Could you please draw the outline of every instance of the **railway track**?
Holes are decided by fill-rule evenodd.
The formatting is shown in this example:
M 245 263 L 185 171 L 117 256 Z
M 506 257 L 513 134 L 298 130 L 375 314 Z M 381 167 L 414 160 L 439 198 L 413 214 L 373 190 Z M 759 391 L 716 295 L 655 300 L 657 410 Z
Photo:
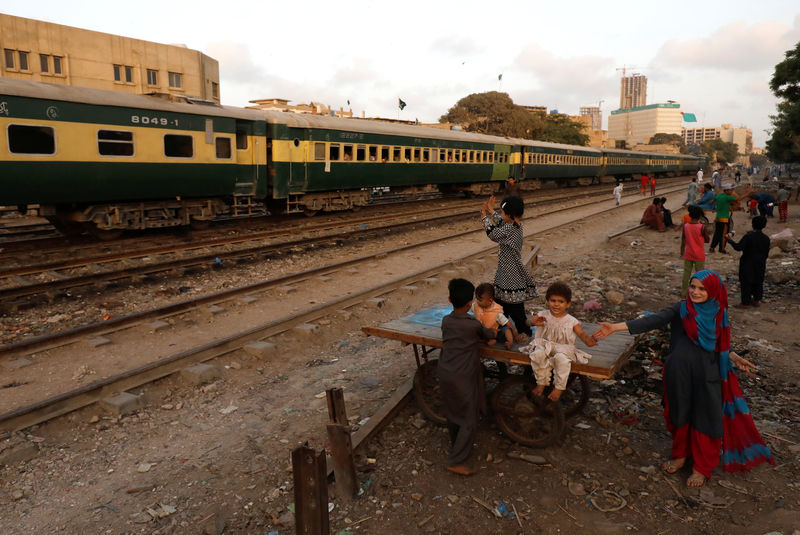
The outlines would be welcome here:
M 319 328 L 314 322 L 330 321 L 345 314 L 380 300 L 385 296 L 398 291 L 413 291 L 415 287 L 438 284 L 446 278 L 457 276 L 470 276 L 475 269 L 484 269 L 488 260 L 496 254 L 496 246 L 492 245 L 473 252 L 468 252 L 439 265 L 427 268 L 318 304 L 242 331 L 132 368 L 69 391 L 16 408 L 0 416 L 0 432 L 21 429 L 88 405 L 114 392 L 120 392 L 165 377 L 191 364 L 221 357 L 243 349 L 246 345 L 269 340 L 297 329 L 312 330 Z M 480 228 L 438 238 L 419 244 L 413 244 L 394 251 L 384 252 L 294 275 L 289 278 L 266 281 L 261 287 L 249 286 L 175 305 L 173 309 L 163 309 L 119 319 L 115 324 L 104 324 L 104 337 L 150 320 L 167 318 L 171 314 L 184 313 L 191 308 L 219 305 L 231 300 L 248 296 L 253 297 L 266 290 L 280 285 L 308 283 L 313 285 L 355 266 L 369 266 L 370 262 L 404 251 L 445 244 L 473 235 L 478 238 L 483 232 Z M 40 338 L 16 345 L 3 351 L 2 360 L 17 358 L 26 351 L 57 347 L 77 338 L 101 332 L 90 330 L 99 327 L 90 325 L 70 333 Z M 603 200 L 592 203 L 592 213 L 577 218 L 573 222 L 604 216 L 616 209 L 599 205 L 608 203 L 607 195 Z M 544 225 L 539 221 L 535 232 L 527 237 L 528 241 L 543 233 L 564 226 L 564 221 Z M 568 207 L 554 211 L 549 215 L 575 209 Z M 542 219 L 540 215 L 526 219 Z
M 414 226 L 434 224 L 446 220 L 474 217 L 474 202 L 467 202 L 450 209 L 434 208 L 407 213 L 365 217 L 343 223 L 339 220 L 304 227 L 302 232 L 316 236 L 291 240 L 287 240 L 285 227 L 236 237 L 215 237 L 200 241 L 147 248 L 131 251 L 121 251 L 93 256 L 52 261 L 32 265 L 6 268 L 0 271 L 0 303 L 11 309 L 33 305 L 44 300 L 52 301 L 70 291 L 85 287 L 95 287 L 154 277 L 168 273 L 182 274 L 271 257 L 287 250 L 298 251 L 339 243 L 346 240 L 363 239 L 375 233 L 399 232 Z M 607 192 L 595 192 L 580 195 L 580 199 L 570 198 L 571 201 L 601 197 L 607 201 Z M 554 199 L 540 199 L 526 203 L 529 208 L 550 204 Z

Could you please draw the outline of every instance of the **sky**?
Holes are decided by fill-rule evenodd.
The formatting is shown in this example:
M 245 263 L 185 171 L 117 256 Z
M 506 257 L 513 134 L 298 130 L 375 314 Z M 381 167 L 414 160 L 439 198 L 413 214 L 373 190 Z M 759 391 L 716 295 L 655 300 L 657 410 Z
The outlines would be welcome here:
M 580 106 L 602 105 L 604 129 L 610 112 L 619 108 L 621 68 L 648 76 L 647 104 L 676 100 L 684 112 L 694 113 L 698 121 L 684 126 L 719 126 L 722 122 L 752 128 L 755 147 L 764 147 L 777 102 L 768 87 L 775 66 L 800 40 L 800 4 L 795 0 L 674 0 L 670 2 L 572 0 L 416 1 L 353 0 L 288 2 L 239 0 L 178 2 L 143 0 L 124 2 L 85 0 L 3 0 L 0 12 L 162 43 L 183 44 L 219 60 L 222 104 L 244 107 L 251 99 L 286 98 L 297 104 L 313 101 L 352 110 L 357 115 L 435 122 L 464 96 L 485 91 L 506 91 L 517 105 L 541 105 L 577 116 Z M 398 108 L 398 97 L 408 104 L 402 112 Z

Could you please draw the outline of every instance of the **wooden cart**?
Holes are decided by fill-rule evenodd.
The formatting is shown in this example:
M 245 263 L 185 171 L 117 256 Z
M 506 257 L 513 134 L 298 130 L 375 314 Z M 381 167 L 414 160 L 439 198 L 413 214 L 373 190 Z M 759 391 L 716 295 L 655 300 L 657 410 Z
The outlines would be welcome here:
M 566 418 L 581 410 L 589 399 L 590 379 L 610 379 L 628 359 L 634 348 L 635 336 L 618 334 L 601 342 L 596 346 L 588 348 L 578 339 L 575 345 L 593 356 L 588 364 L 573 363 L 567 387 L 559 402 L 553 403 L 545 397 L 535 396 L 532 392 L 536 384 L 531 372 L 528 354 L 517 352 L 518 344 L 508 350 L 499 343 L 493 346 L 481 345 L 480 354 L 483 359 L 490 407 L 500 429 L 515 442 L 534 447 L 545 447 L 557 441 L 563 434 Z M 418 404 L 427 417 L 440 424 L 446 423 L 440 398 L 436 371 L 438 359 L 434 358 L 441 349 L 441 318 L 452 311 L 452 306 L 443 304 L 425 308 L 414 314 L 374 327 L 362 327 L 364 334 L 400 341 L 412 345 L 417 366 L 414 382 L 414 394 Z M 600 326 L 584 322 L 583 329 L 590 334 Z

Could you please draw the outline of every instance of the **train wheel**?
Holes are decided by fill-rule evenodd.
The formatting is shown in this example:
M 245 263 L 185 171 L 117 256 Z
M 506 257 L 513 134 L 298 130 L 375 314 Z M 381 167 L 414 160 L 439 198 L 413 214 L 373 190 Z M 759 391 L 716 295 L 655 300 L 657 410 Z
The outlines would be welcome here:
M 437 424 L 444 425 L 446 421 L 437 374 L 438 360 L 430 360 L 418 367 L 414 377 L 414 396 L 419 407 L 428 418 Z
M 123 229 L 102 229 L 98 228 L 95 224 L 91 223 L 86 223 L 85 226 L 89 233 L 99 240 L 102 241 L 110 241 L 118 239 L 122 235 L 124 231 Z
M 47 220 L 60 232 L 65 236 L 70 237 L 80 236 L 84 231 L 84 228 L 81 224 L 56 218 L 57 217 L 47 217 Z
M 588 401 L 590 393 L 590 381 L 587 376 L 571 373 L 568 380 L 566 389 L 559 400 L 563 409 L 565 418 L 568 418 L 581 410 L 585 406 Z
M 192 219 L 190 222 L 190 227 L 194 230 L 205 230 L 211 227 L 212 223 L 210 220 L 202 220 Z
M 562 434 L 564 429 L 564 414 L 560 403 L 551 401 L 544 397 L 540 397 L 533 394 L 535 384 L 529 380 L 515 377 L 504 380 L 496 391 L 492 399 L 492 407 L 498 427 L 513 440 L 524 445 L 534 447 L 546 447 L 556 442 Z
M 317 214 L 319 210 L 314 210 L 306 208 L 303 211 L 304 215 L 308 217 L 313 217 Z

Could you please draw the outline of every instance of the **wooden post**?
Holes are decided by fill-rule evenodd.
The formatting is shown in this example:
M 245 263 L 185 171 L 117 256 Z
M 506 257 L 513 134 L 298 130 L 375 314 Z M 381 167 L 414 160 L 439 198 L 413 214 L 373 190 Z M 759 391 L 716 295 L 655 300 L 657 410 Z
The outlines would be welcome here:
M 305 446 L 301 446 L 292 451 L 292 458 L 294 490 L 296 535 L 329 535 L 330 531 L 328 512 L 328 496 L 326 470 L 326 455 L 324 449 L 319 452 Z
M 336 424 L 348 425 L 348 421 L 342 388 L 333 388 L 326 390 L 326 393 L 328 408 L 330 422 Z
M 349 498 L 355 496 L 358 490 L 358 483 L 356 477 L 354 460 L 350 430 L 349 425 L 335 424 L 328 424 L 327 429 L 331 451 L 335 479 L 336 483 L 337 495 L 343 498 Z

